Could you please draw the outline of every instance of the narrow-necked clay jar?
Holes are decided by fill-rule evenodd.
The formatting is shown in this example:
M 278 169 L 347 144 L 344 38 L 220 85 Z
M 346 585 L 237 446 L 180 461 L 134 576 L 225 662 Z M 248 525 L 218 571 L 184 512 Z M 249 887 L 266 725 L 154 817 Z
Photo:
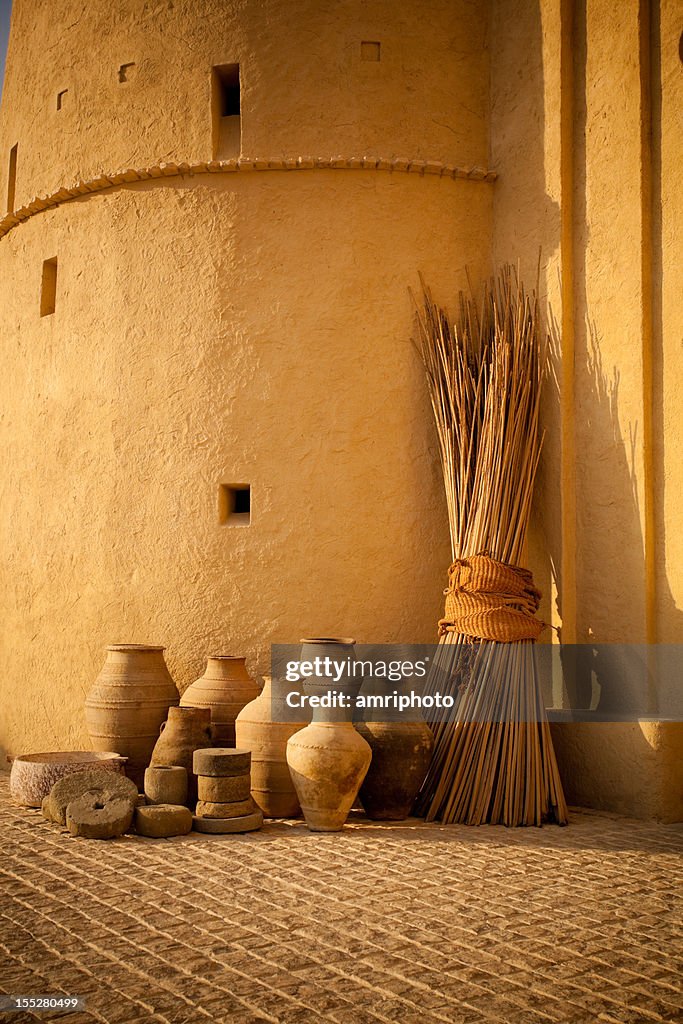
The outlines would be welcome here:
M 310 715 L 300 710 L 295 713 L 299 721 L 293 721 L 294 713 L 286 705 L 287 694 L 297 690 L 296 686 L 281 679 L 273 679 L 266 674 L 261 694 L 240 711 L 235 722 L 236 746 L 251 750 L 251 795 L 263 812 L 264 816 L 270 818 L 292 818 L 300 814 L 300 805 L 287 763 L 286 755 L 287 741 L 297 732 L 304 728 L 310 720 Z
M 211 717 L 214 745 L 220 747 L 235 747 L 235 719 L 238 713 L 260 693 L 259 686 L 246 670 L 246 658 L 227 655 L 215 655 L 208 658 L 205 673 L 185 690 L 180 701 L 181 706 L 203 707 L 211 709 Z
M 302 641 L 301 661 L 314 661 L 316 657 L 329 657 L 349 665 L 349 672 L 337 683 L 321 674 L 304 681 L 304 693 L 324 697 L 329 694 L 334 702 L 330 707 L 313 707 L 311 724 L 293 735 L 287 743 L 287 762 L 307 825 L 312 831 L 331 832 L 342 829 L 371 761 L 372 752 L 370 747 L 353 726 L 355 698 L 361 683 L 353 677 L 350 667 L 354 660 L 354 640 L 339 638 L 313 638 Z
M 128 644 L 116 644 L 108 647 L 105 663 L 85 701 L 85 715 L 92 746 L 95 751 L 114 751 L 127 758 L 125 772 L 141 789 L 145 769 L 148 765 L 162 724 L 168 715 L 169 708 L 178 704 L 179 694 L 165 664 L 163 646 Z
M 187 771 L 188 787 L 187 806 L 193 806 L 197 799 L 197 780 L 192 768 L 194 750 L 212 747 L 211 722 L 211 712 L 209 708 L 182 707 L 171 707 L 169 711 L 167 722 L 161 725 L 161 731 L 152 753 L 151 766 L 175 765 L 184 767 Z

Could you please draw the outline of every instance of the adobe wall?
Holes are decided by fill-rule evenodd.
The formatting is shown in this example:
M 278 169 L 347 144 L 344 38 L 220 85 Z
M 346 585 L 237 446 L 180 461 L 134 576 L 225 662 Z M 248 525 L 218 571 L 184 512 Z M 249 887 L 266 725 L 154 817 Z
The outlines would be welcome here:
M 676 3 L 539 0 L 499 0 L 492 9 L 491 165 L 500 173 L 494 192 L 494 260 L 517 256 L 526 275 L 532 278 L 542 249 L 541 284 L 562 336 L 554 361 L 558 384 L 547 391 L 544 417 L 548 432 L 538 486 L 532 556 L 535 574 L 547 596 L 542 613 L 559 628 L 566 644 L 680 644 L 683 640 L 683 549 L 680 506 L 683 478 L 680 382 L 683 377 L 680 238 L 681 206 L 680 171 L 683 147 L 678 121 L 683 97 L 683 68 L 678 48 L 683 24 Z M 640 722 L 617 725 L 555 725 L 553 733 L 570 800 L 626 813 L 674 818 L 681 815 L 683 735 L 677 722 Z M 575 680 L 576 693 L 589 701 L 601 677 L 598 657 L 591 671 Z M 668 657 L 649 646 L 652 678 Z M 656 685 L 651 686 L 651 714 L 657 718 Z M 556 703 L 567 698 L 555 684 Z
M 412 310 L 407 290 L 421 269 L 439 296 L 452 296 L 465 282 L 466 263 L 476 278 L 489 271 L 492 183 L 461 176 L 486 161 L 488 60 L 482 5 L 434 0 L 420 6 L 373 3 L 371 21 L 365 4 L 299 3 L 296 19 L 288 2 L 229 4 L 215 0 L 144 8 L 136 2 L 92 2 L 73 18 L 71 3 L 15 0 L 0 128 L 0 196 L 5 195 L 9 149 L 18 143 L 14 216 L 0 220 L 0 300 L 3 320 L 2 547 L 9 555 L 1 585 L 5 595 L 1 742 L 9 753 L 87 746 L 82 704 L 110 642 L 164 642 L 171 671 L 181 688 L 197 677 L 210 653 L 245 654 L 253 672 L 268 668 L 270 644 L 316 633 L 343 634 L 374 642 L 434 639 L 449 554 L 447 524 L 434 431 L 420 362 L 411 343 Z M 213 162 L 210 84 L 212 65 L 236 63 L 241 70 L 241 161 Z M 230 483 L 251 485 L 250 525 L 220 522 L 219 489 Z M 58 260 L 54 314 L 39 315 L 43 261 Z M 380 61 L 361 60 L 361 42 L 380 42 Z M 128 81 L 118 82 L 119 66 L 135 62 Z M 56 93 L 69 88 L 58 112 Z

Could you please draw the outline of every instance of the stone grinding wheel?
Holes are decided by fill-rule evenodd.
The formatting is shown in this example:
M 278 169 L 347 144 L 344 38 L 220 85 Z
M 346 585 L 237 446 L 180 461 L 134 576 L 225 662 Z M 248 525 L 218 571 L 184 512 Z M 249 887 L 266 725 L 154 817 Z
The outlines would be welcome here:
M 196 808 L 196 816 L 206 818 L 217 818 L 224 819 L 244 816 L 252 813 L 257 808 L 252 798 L 234 802 L 216 802 L 198 801 Z
M 169 838 L 184 835 L 192 831 L 193 817 L 191 812 L 187 807 L 174 804 L 156 804 L 137 808 L 135 815 L 135 827 L 138 835 L 153 838 Z
M 198 785 L 198 800 L 215 803 L 229 803 L 246 800 L 250 797 L 251 783 L 251 774 L 247 774 L 221 777 L 200 775 L 197 777 Z
M 116 796 L 128 798 L 133 805 L 137 802 L 138 796 L 137 786 L 127 777 L 110 772 L 96 770 L 79 772 L 60 779 L 53 787 L 48 798 L 44 801 L 42 806 L 43 814 L 51 821 L 66 826 L 66 813 L 68 804 L 89 792 L 97 792 L 110 797 Z
M 193 771 L 195 775 L 218 777 L 235 776 L 250 773 L 251 767 L 251 751 L 242 749 L 212 748 L 201 748 L 194 751 L 193 758 Z
M 130 828 L 135 808 L 135 801 L 132 797 L 98 791 L 90 791 L 70 801 L 66 809 L 66 825 L 73 836 L 85 838 L 102 839 L 115 838 L 122 835 Z
M 243 833 L 260 829 L 263 823 L 263 813 L 258 810 L 250 814 L 243 816 L 225 819 L 217 818 L 204 818 L 194 815 L 193 820 L 193 827 L 195 831 L 208 834 L 234 834 Z

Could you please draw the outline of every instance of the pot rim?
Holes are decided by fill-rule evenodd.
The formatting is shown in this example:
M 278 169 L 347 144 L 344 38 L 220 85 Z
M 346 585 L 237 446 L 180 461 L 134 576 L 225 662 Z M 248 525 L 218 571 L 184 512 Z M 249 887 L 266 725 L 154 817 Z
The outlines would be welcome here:
M 307 638 L 301 638 L 298 643 L 309 645 L 319 645 L 324 644 L 348 646 L 353 646 L 356 642 L 354 638 L 344 637 L 309 637 Z
M 11 764 L 30 764 L 36 766 L 53 766 L 57 764 L 87 764 L 91 762 L 95 765 L 104 761 L 111 762 L 111 761 L 126 762 L 128 757 L 112 751 L 88 751 L 70 750 L 68 751 L 47 751 L 17 755 L 11 758 Z M 82 758 L 73 759 L 73 755 L 83 755 Z
M 223 654 L 215 654 L 207 656 L 207 660 L 234 661 L 246 661 L 246 656 L 239 656 Z
M 118 651 L 122 652 L 131 651 L 156 651 L 154 652 L 164 651 L 167 647 L 159 645 L 139 644 L 113 644 L 106 647 L 106 651 Z

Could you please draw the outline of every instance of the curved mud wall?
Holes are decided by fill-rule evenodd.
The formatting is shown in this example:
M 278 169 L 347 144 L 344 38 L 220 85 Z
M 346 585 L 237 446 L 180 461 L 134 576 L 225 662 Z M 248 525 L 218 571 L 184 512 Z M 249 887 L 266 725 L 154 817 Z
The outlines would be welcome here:
M 365 641 L 433 639 L 450 551 L 435 440 L 419 359 L 410 344 L 412 313 L 407 290 L 421 269 L 439 296 L 453 296 L 468 265 L 475 279 L 489 270 L 491 183 L 456 177 L 453 168 L 486 164 L 487 58 L 482 5 L 432 1 L 420 5 L 366 4 L 305 2 L 270 2 L 162 4 L 142 11 L 138 3 L 92 2 L 75 16 L 71 4 L 15 0 L 0 129 L 0 198 L 8 194 L 9 150 L 17 145 L 13 209 L 29 211 L 0 238 L 0 299 L 3 325 L 2 484 L 5 614 L 0 741 L 10 753 L 87 744 L 81 704 L 110 642 L 165 642 L 169 667 L 181 688 L 199 675 L 208 653 L 246 654 L 252 671 L 267 669 L 270 643 L 318 632 L 352 634 Z M 217 156 L 211 106 L 212 67 L 240 63 L 241 155 L 262 161 L 310 157 L 299 170 L 220 171 L 102 182 L 118 170 L 210 161 Z M 220 488 L 232 484 L 251 485 L 251 522 L 220 520 Z M 43 210 L 31 200 L 100 179 L 99 188 Z M 54 313 L 42 312 L 44 262 L 57 259 Z M 357 169 L 312 167 L 315 158 L 340 155 Z M 419 160 L 449 164 L 448 173 L 414 164 Z

